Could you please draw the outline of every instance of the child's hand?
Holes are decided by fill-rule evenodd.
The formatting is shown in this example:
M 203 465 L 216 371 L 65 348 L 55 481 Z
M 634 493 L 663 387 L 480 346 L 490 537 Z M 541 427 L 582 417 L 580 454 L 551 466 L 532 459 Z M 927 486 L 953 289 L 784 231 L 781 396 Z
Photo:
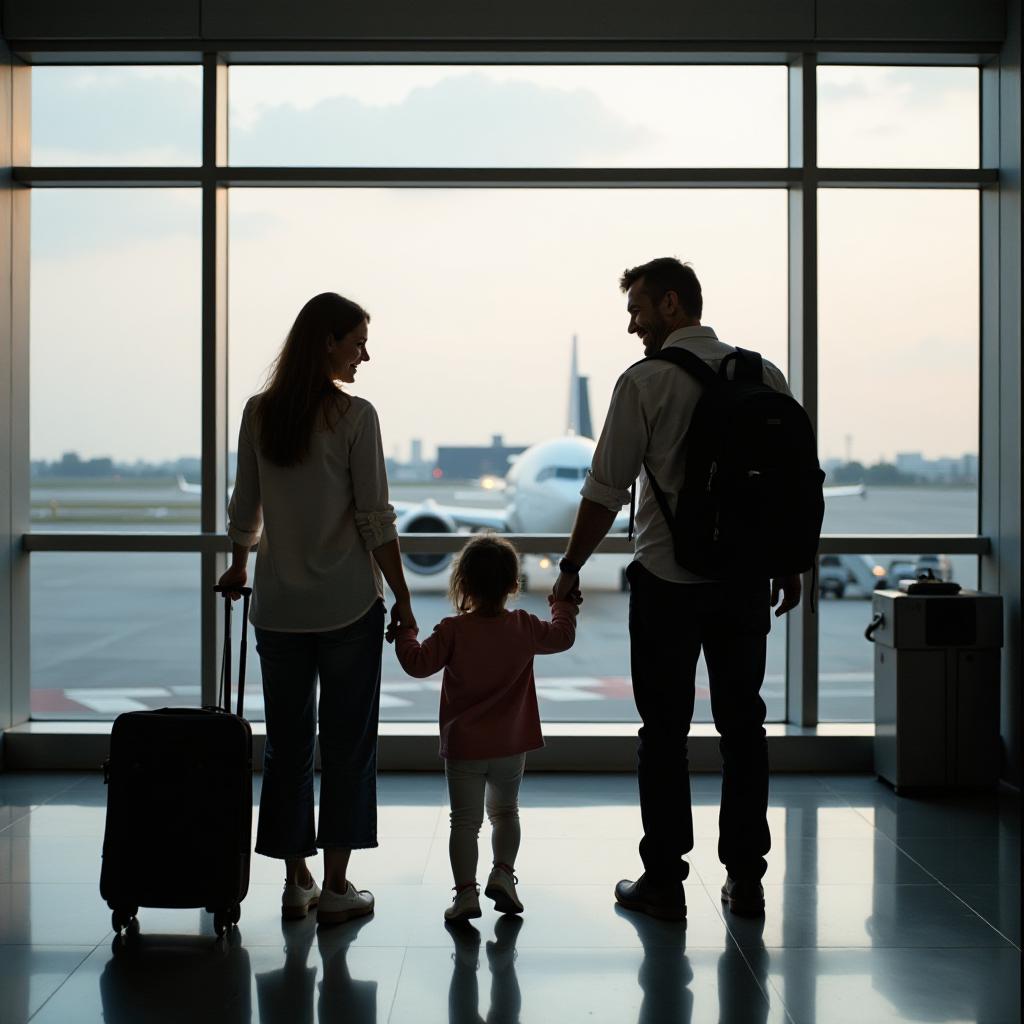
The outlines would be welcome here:
M 577 587 L 568 594 L 565 600 L 575 605 L 577 615 L 579 607 L 582 603 L 583 599 L 580 589 Z M 548 597 L 549 606 L 553 606 L 555 599 L 553 595 L 549 594 Z

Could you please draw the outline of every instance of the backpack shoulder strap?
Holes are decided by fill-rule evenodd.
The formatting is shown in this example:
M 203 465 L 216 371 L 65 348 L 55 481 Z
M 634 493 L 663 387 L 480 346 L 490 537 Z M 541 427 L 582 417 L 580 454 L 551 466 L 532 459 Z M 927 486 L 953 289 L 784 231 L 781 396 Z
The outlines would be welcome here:
M 642 361 L 659 360 L 669 362 L 686 371 L 696 378 L 699 383 L 706 386 L 718 384 L 718 376 L 707 363 L 694 353 L 681 347 L 674 346 L 662 350 L 647 357 Z
M 763 358 L 759 353 L 737 347 L 733 352 L 724 357 L 720 365 L 719 372 L 723 377 L 728 377 L 728 366 L 732 363 L 736 364 L 732 380 L 749 380 L 763 382 Z

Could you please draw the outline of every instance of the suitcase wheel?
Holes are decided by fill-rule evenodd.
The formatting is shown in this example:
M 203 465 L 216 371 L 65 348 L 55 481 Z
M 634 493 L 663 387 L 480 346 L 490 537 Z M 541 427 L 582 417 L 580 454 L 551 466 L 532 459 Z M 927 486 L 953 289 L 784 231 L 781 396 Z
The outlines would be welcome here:
M 131 924 L 135 919 L 139 908 L 135 907 L 131 908 L 120 907 L 114 909 L 112 913 L 111 923 L 113 930 L 119 934 L 130 927 Z
M 215 911 L 213 921 L 215 933 L 218 937 L 224 935 L 226 931 L 237 925 L 240 918 L 240 906 L 236 904 L 223 910 L 219 910 Z

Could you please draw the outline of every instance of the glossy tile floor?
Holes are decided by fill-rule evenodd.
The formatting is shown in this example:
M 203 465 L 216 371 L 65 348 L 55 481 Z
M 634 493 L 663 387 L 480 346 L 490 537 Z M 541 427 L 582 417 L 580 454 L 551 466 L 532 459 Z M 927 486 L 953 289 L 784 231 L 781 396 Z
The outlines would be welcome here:
M 773 836 L 764 920 L 740 920 L 722 911 L 718 891 L 724 875 L 715 853 L 719 780 L 708 775 L 694 777 L 696 846 L 687 891 L 690 918 L 685 929 L 615 909 L 612 884 L 639 872 L 635 778 L 625 775 L 528 775 L 523 791 L 523 845 L 517 869 L 526 913 L 522 921 L 497 916 L 488 904 L 476 926 L 447 931 L 440 916 L 449 899 L 446 795 L 441 775 L 387 775 L 380 777 L 380 848 L 354 855 L 349 875 L 377 895 L 377 915 L 365 922 L 318 930 L 313 920 L 283 925 L 279 918 L 280 872 L 276 863 L 257 857 L 239 929 L 231 941 L 215 940 L 209 916 L 199 911 L 141 910 L 139 935 L 126 945 L 114 939 L 97 884 L 106 792 L 98 775 L 0 775 L 0 1022 L 92 1022 L 379 1022 L 605 1022 L 646 1024 L 886 1021 L 1012 1022 L 1020 1019 L 1020 801 L 1005 795 L 920 800 L 898 797 L 871 777 L 774 776 L 769 817 Z

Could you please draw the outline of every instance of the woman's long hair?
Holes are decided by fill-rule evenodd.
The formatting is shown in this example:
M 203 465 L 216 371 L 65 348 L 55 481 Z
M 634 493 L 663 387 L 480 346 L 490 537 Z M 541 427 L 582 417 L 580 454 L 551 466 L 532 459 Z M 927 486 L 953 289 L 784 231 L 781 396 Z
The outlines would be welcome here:
M 326 344 L 329 337 L 339 340 L 371 317 L 358 304 L 335 293 L 327 292 L 314 296 L 300 310 L 268 375 L 268 383 L 258 397 L 256 406 L 259 446 L 263 455 L 274 464 L 287 467 L 301 463 L 309 451 L 313 431 L 320 425 L 332 428 L 348 408 L 351 402 L 330 377 Z

